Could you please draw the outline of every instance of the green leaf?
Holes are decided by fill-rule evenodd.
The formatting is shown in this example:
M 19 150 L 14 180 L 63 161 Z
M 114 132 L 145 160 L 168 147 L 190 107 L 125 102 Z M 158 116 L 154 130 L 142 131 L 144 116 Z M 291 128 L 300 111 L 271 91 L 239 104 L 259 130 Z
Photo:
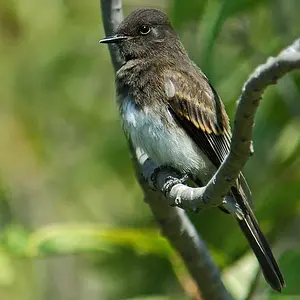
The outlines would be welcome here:
M 28 239 L 29 235 L 27 231 L 21 227 L 17 225 L 13 224 L 14 225 L 7 226 L 5 230 L 2 238 L 2 242 L 4 246 L 7 251 L 8 252 L 13 255 L 24 256 L 25 254 L 28 243 Z
M 62 253 L 74 253 L 86 251 L 112 251 L 115 246 L 120 246 L 129 247 L 140 253 L 146 254 L 149 253 L 154 253 L 162 255 L 168 255 L 172 252 L 171 248 L 166 240 L 160 236 L 157 230 L 145 229 L 124 229 L 118 228 L 106 229 L 100 226 L 88 225 L 83 225 L 83 224 L 67 226 L 61 225 L 56 225 L 45 227 L 35 232 L 29 236 L 28 244 L 26 252 L 28 256 L 33 256 L 49 254 L 53 253 L 57 254 Z

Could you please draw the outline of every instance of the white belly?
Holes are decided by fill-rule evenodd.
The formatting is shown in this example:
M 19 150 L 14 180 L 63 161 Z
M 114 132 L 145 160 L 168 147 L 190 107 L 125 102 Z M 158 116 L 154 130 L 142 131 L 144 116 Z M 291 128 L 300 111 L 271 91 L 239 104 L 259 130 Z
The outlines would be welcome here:
M 142 110 L 137 108 L 133 102 L 128 98 L 122 102 L 121 112 L 124 130 L 132 142 L 134 146 L 143 149 L 154 162 L 160 165 L 169 165 L 182 172 L 193 174 L 199 176 L 203 181 L 207 181 L 212 173 L 208 171 L 212 169 L 211 164 L 196 145 L 191 138 L 187 135 L 183 129 L 177 130 L 175 135 L 175 126 L 166 126 L 164 122 L 161 121 L 160 117 L 146 108 Z M 172 124 L 177 125 L 169 113 L 169 120 Z

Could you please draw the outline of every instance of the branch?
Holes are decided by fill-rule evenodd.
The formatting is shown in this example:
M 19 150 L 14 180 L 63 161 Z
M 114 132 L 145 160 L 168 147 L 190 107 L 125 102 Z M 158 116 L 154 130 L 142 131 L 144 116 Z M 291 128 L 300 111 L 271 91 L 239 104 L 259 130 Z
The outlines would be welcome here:
M 123 15 L 122 2 L 121 0 L 101 0 L 101 10 L 104 29 L 106 34 L 109 35 L 116 31 L 117 28 L 123 19 Z M 122 64 L 122 59 L 119 53 L 113 44 L 109 44 L 109 49 L 112 62 L 115 72 L 119 69 Z
M 254 123 L 255 114 L 260 103 L 260 101 L 265 90 L 269 85 L 274 84 L 287 73 L 300 68 L 300 39 L 297 39 L 292 45 L 285 49 L 276 57 L 270 57 L 265 64 L 259 65 L 244 85 L 241 95 L 239 99 L 235 116 L 230 152 L 216 173 L 211 179 L 206 186 L 198 188 L 192 188 L 178 182 L 179 176 L 175 171 L 165 168 L 158 172 L 155 172 L 155 167 L 149 168 L 149 162 L 140 160 L 143 165 L 143 173 L 148 183 L 160 191 L 164 193 L 170 204 L 186 209 L 199 210 L 221 204 L 225 195 L 236 179 L 243 168 L 249 157 L 253 153 L 252 144 L 252 134 Z M 233 210 L 236 208 L 227 203 L 229 209 Z
M 221 280 L 221 276 L 217 267 L 213 261 L 209 252 L 204 242 L 199 235 L 185 212 L 177 207 L 173 208 L 166 202 L 162 193 L 152 190 L 145 180 L 140 171 L 141 161 L 145 161 L 151 169 L 156 167 L 148 158 L 146 154 L 137 149 L 135 152 L 131 146 L 131 154 L 136 153 L 132 157 L 137 177 L 144 192 L 144 199 L 148 204 L 161 229 L 163 236 L 165 236 L 173 247 L 180 255 L 200 291 L 202 299 L 209 300 L 233 300 L 225 288 Z M 138 156 L 141 160 L 136 160 Z
M 197 286 L 201 294 L 202 299 L 209 300 L 228 300 L 232 299 L 222 283 L 220 273 L 213 261 L 204 242 L 199 236 L 195 228 L 183 210 L 171 207 L 167 204 L 162 193 L 158 191 L 153 191 L 141 175 L 142 174 L 140 161 L 143 162 L 147 161 L 147 165 L 151 170 L 156 167 L 147 159 L 146 155 L 137 149 L 137 156 L 131 144 L 129 144 L 133 162 L 137 178 L 144 192 L 144 199 L 148 204 L 155 218 L 161 229 L 162 233 L 182 258 L 185 264 Z M 116 28 L 121 19 L 122 11 L 121 4 L 121 0 L 101 0 L 102 14 L 106 35 L 111 34 Z M 115 48 L 110 48 L 110 52 L 115 70 L 119 68 L 121 62 L 120 57 Z

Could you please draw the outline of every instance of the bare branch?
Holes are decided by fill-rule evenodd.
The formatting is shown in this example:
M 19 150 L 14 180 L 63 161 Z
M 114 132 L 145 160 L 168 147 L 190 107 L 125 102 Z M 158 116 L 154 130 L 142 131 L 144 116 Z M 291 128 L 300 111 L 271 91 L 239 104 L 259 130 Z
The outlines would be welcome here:
M 103 24 L 105 32 L 107 35 L 111 35 L 117 28 L 123 19 L 123 15 L 122 2 L 121 0 L 101 0 L 101 8 Z M 119 69 L 122 63 L 122 59 L 119 53 L 115 48 L 116 47 L 112 44 L 108 44 L 109 48 L 113 66 L 116 72 Z
M 228 300 L 233 299 L 224 287 L 219 270 L 213 261 L 209 252 L 204 242 L 199 235 L 193 225 L 184 211 L 176 207 L 172 208 L 166 201 L 162 193 L 151 189 L 140 172 L 140 162 L 142 160 L 147 160 L 150 169 L 156 166 L 152 162 L 148 160 L 147 156 L 138 149 L 133 157 L 133 161 L 137 177 L 144 192 L 145 200 L 148 204 L 161 229 L 163 236 L 165 236 L 173 247 L 180 255 L 200 291 L 202 299 L 209 300 Z M 134 153 L 134 149 L 131 146 L 131 153 Z M 141 157 L 139 162 L 136 158 Z
M 175 172 L 165 168 L 158 172 L 154 172 L 155 167 L 149 169 L 149 161 L 141 161 L 143 164 L 143 173 L 148 183 L 157 189 L 164 192 L 167 198 L 169 203 L 185 209 L 199 210 L 221 204 L 224 196 L 244 166 L 253 151 L 252 146 L 252 134 L 255 114 L 259 105 L 263 93 L 268 86 L 277 82 L 277 80 L 287 73 L 300 68 L 300 38 L 290 46 L 284 50 L 276 57 L 269 58 L 266 63 L 259 66 L 248 79 L 243 88 L 243 90 L 238 102 L 235 118 L 230 153 L 219 169 L 206 186 L 201 188 L 192 188 L 178 182 L 179 176 Z
M 141 175 L 141 163 L 153 173 L 156 166 L 149 161 L 146 156 L 137 149 L 137 157 L 135 154 L 135 149 L 129 144 L 136 174 L 140 184 L 144 192 L 144 199 L 148 204 L 155 218 L 161 229 L 162 233 L 182 258 L 185 264 L 197 286 L 201 294 L 202 299 L 213 300 L 230 300 L 232 298 L 225 288 L 221 279 L 220 273 L 217 267 L 214 263 L 206 246 L 203 241 L 199 236 L 195 228 L 183 210 L 171 207 L 165 200 L 164 195 L 158 191 L 153 191 Z M 113 0 L 101 0 L 102 15 L 105 28 L 106 35 L 111 34 L 121 20 L 120 16 L 122 10 L 121 5 L 121 1 Z M 110 47 L 110 51 L 115 70 L 117 70 L 121 61 L 116 49 Z M 147 161 L 147 167 L 143 164 Z

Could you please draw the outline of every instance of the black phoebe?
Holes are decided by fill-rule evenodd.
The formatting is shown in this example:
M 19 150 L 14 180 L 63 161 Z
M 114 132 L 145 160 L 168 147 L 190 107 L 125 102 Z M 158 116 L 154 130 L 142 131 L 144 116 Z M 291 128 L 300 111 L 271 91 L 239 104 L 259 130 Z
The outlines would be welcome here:
M 206 184 L 219 167 L 229 152 L 231 139 L 229 120 L 221 100 L 207 78 L 196 65 L 192 62 L 165 14 L 157 9 L 136 9 L 124 19 L 113 36 L 102 39 L 100 43 L 115 43 L 124 59 L 124 63 L 117 73 L 116 79 L 119 107 L 124 130 L 135 147 L 143 149 L 149 157 L 157 164 L 173 167 L 183 174 L 188 174 L 193 181 L 199 185 Z M 265 278 L 272 288 L 279 291 L 286 285 L 275 259 L 250 206 L 251 193 L 242 172 L 227 197 L 231 197 L 239 209 L 234 216 L 258 260 Z M 225 207 L 220 207 L 223 211 L 228 212 Z

